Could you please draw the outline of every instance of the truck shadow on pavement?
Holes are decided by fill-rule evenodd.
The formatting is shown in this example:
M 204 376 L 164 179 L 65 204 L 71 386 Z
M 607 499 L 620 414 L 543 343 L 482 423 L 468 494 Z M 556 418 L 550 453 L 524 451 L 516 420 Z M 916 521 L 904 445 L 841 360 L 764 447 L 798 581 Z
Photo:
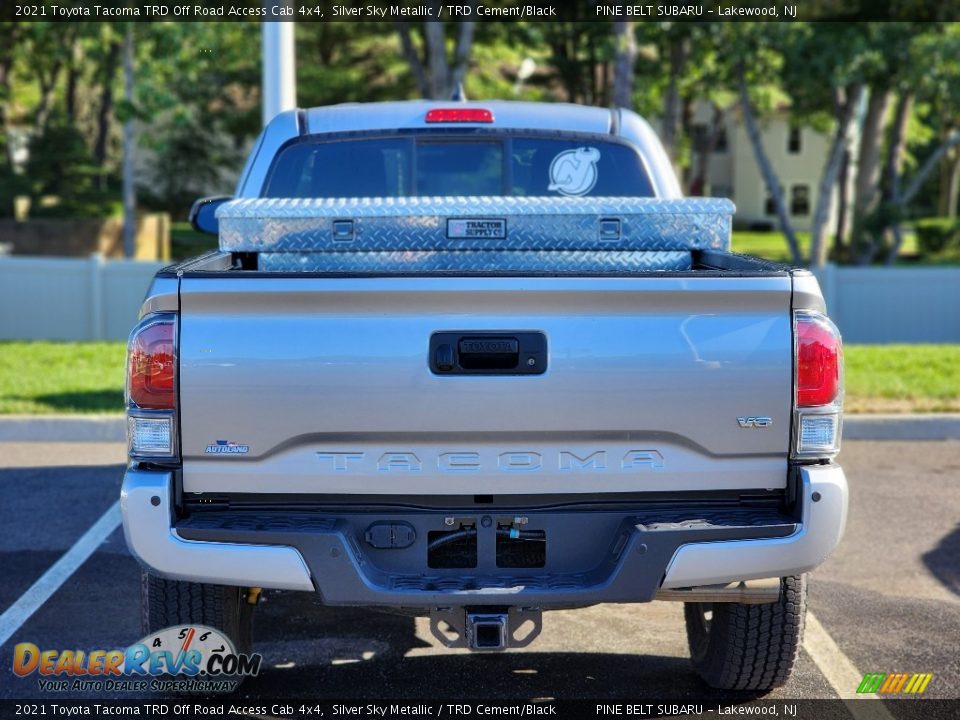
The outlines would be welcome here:
M 923 562 L 934 576 L 949 590 L 956 595 L 960 595 L 960 524 L 953 531 L 943 537 L 936 547 L 926 553 L 922 556 Z
M 764 695 L 755 693 L 715 691 L 701 682 L 687 658 L 584 650 L 541 652 L 530 650 L 490 654 L 474 654 L 435 648 L 417 634 L 416 620 L 412 617 L 360 609 L 324 607 L 308 594 L 270 592 L 257 612 L 254 651 L 264 655 L 260 675 L 243 683 L 238 694 L 245 697 L 324 698 L 359 700 L 407 699 L 435 700 L 494 699 L 638 699 L 654 697 L 682 700 L 748 702 Z

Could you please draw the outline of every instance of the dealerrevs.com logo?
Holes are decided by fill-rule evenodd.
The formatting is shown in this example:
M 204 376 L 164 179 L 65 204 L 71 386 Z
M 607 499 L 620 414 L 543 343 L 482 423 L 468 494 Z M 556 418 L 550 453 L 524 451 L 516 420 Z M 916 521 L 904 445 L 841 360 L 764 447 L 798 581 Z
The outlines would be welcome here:
M 86 651 L 77 649 L 41 649 L 33 643 L 19 643 L 14 647 L 13 672 L 22 679 L 37 675 L 39 689 L 51 692 L 99 691 L 174 692 L 229 692 L 234 690 L 243 676 L 254 676 L 258 674 L 262 658 L 260 654 L 237 653 L 229 638 L 216 629 L 200 625 L 169 627 L 148 636 L 125 649 L 98 649 Z

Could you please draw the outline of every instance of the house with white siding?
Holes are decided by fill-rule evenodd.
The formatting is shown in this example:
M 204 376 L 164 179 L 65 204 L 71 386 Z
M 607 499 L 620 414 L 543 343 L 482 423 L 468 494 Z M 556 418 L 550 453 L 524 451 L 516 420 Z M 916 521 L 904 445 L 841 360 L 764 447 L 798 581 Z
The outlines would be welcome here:
M 795 231 L 809 231 L 817 197 L 819 183 L 832 137 L 811 127 L 793 124 L 785 110 L 760 121 L 763 146 L 771 164 L 780 180 L 788 214 Z M 738 107 L 734 105 L 723 112 L 722 121 L 723 130 L 709 161 L 706 186 L 701 194 L 733 199 L 737 207 L 735 222 L 738 226 L 775 229 L 778 223 L 775 209 L 760 171 Z M 693 132 L 692 164 L 695 168 L 713 127 L 714 110 L 710 103 L 702 102 L 695 105 L 692 122 Z M 827 228 L 835 228 L 839 209 L 839 194 L 836 190 Z M 849 184 L 855 176 L 855 151 L 858 143 L 852 142 L 847 177 Z

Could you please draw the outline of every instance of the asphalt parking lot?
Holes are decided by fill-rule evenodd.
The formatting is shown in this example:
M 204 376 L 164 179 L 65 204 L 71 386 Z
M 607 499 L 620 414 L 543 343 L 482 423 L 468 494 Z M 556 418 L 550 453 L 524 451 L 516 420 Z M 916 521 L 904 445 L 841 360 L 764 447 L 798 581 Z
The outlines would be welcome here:
M 261 674 L 243 684 L 239 694 L 246 698 L 388 698 L 459 699 L 470 697 L 534 699 L 661 697 L 682 700 L 739 700 L 737 693 L 716 693 L 702 684 L 689 665 L 680 603 L 658 603 L 642 606 L 606 606 L 546 614 L 543 634 L 529 649 L 479 656 L 440 648 L 422 621 L 403 616 L 320 607 L 311 595 L 270 591 L 258 609 L 255 650 L 265 656 Z M 789 685 L 769 695 L 773 698 L 833 698 L 855 692 L 858 672 L 933 672 L 925 698 L 960 698 L 960 513 L 960 442 L 848 442 L 841 457 L 851 485 L 851 505 L 846 537 L 835 555 L 811 576 L 810 607 L 814 617 L 796 675 Z M 0 587 L 0 613 L 10 609 L 116 501 L 122 477 L 123 445 L 100 443 L 72 444 L 0 443 L 0 563 L 5 575 Z M 10 671 L 13 648 L 17 642 L 32 642 L 43 648 L 121 648 L 139 639 L 137 563 L 127 553 L 121 530 L 107 526 L 106 540 L 28 617 L 0 622 L 0 637 L 10 636 L 0 648 L 0 698 L 47 698 L 33 677 L 20 679 Z M 887 705 L 893 717 L 915 716 L 918 701 Z

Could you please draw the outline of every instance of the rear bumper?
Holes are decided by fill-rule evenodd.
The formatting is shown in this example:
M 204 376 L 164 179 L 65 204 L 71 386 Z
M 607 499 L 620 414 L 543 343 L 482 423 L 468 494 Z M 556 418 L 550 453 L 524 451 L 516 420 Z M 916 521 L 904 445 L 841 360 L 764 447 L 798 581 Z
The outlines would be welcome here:
M 842 469 L 835 465 L 802 467 L 802 510 L 800 520 L 770 524 L 765 521 L 651 522 L 647 512 L 618 527 L 614 542 L 598 563 L 581 572 L 553 573 L 530 569 L 490 572 L 481 570 L 431 571 L 424 566 L 397 573 L 372 560 L 346 519 L 313 516 L 300 520 L 265 523 L 237 521 L 235 514 L 228 523 L 209 522 L 176 523 L 172 510 L 173 476 L 168 472 L 128 468 L 122 491 L 122 510 L 125 535 L 131 551 L 151 572 L 170 578 L 198 582 L 319 592 L 326 604 L 341 605 L 430 607 L 491 605 L 526 606 L 547 608 L 610 602 L 644 602 L 653 600 L 658 590 L 699 586 L 803 573 L 822 563 L 840 540 L 844 529 L 847 507 L 847 485 Z
M 194 582 L 239 586 L 254 586 L 309 591 L 314 589 L 308 568 L 297 550 L 288 547 L 184 541 L 173 529 L 173 477 L 171 472 L 127 468 L 121 492 L 121 508 L 125 538 L 132 554 L 149 570 L 163 577 Z

